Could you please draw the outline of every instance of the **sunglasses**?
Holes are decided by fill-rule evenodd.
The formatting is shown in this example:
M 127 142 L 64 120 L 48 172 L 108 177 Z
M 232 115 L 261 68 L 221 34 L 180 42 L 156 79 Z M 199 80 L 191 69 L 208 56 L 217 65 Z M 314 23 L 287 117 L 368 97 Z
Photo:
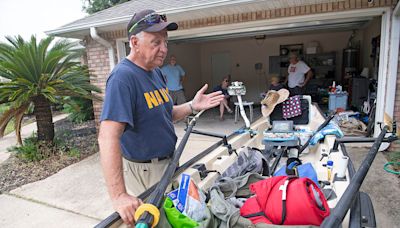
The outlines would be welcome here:
M 142 22 L 144 22 L 148 25 L 152 25 L 160 23 L 162 21 L 167 22 L 167 19 L 165 14 L 159 15 L 161 14 L 152 13 L 147 15 L 143 18 L 134 24 L 132 26 L 129 30 L 129 34 L 135 28 Z

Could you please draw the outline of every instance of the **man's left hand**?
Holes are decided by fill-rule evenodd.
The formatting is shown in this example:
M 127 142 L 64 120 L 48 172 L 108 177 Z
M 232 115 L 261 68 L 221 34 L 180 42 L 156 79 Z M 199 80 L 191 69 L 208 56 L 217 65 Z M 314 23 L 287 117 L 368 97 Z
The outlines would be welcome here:
M 198 91 L 193 99 L 192 104 L 193 109 L 197 111 L 210 109 L 211 108 L 215 107 L 220 104 L 220 103 L 224 98 L 224 96 L 221 91 L 217 91 L 209 94 L 204 94 L 208 87 L 208 84 L 206 84 Z
M 298 86 L 302 88 L 306 86 L 306 84 L 304 83 L 302 83 Z

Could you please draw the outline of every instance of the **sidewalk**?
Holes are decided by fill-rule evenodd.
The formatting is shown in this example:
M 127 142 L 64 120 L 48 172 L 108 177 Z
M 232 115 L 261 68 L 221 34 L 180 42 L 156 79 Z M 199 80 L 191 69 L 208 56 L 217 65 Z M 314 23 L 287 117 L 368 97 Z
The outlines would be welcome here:
M 79 227 L 91 227 L 98 223 L 98 220 L 78 213 L 63 209 L 57 208 L 57 206 L 44 202 L 39 202 L 34 198 L 24 197 L 23 194 L 8 193 L 0 195 L 0 227 Z M 7 152 L 7 148 L 18 144 L 17 143 L 15 132 L 13 132 L 0 139 L 0 163 L 6 160 L 11 154 Z M 36 122 L 35 122 L 22 127 L 21 132 L 21 136 L 23 139 L 32 135 L 37 129 Z M 66 118 L 69 114 L 63 114 L 53 117 L 53 121 L 55 122 Z M 46 193 L 48 191 L 42 190 Z
M 2 194 L 4 195 L 0 195 L 0 205 L 2 205 L 0 212 L 0 226 L 5 228 L 10 227 L 63 227 L 67 228 L 74 227 L 92 227 L 99 222 L 91 218 L 90 218 L 67 211 L 59 209 L 43 204 L 38 203 L 12 196 Z
M 7 148 L 12 146 L 17 145 L 17 141 L 16 137 L 15 132 L 11 132 L 0 139 L 0 163 L 6 160 L 7 160 L 10 155 L 11 154 L 7 152 Z M 23 139 L 31 136 L 33 132 L 34 134 L 37 130 L 36 122 L 29 124 L 22 127 L 21 132 L 21 136 Z M 54 117 L 53 118 L 53 122 L 66 118 L 69 114 L 62 114 Z

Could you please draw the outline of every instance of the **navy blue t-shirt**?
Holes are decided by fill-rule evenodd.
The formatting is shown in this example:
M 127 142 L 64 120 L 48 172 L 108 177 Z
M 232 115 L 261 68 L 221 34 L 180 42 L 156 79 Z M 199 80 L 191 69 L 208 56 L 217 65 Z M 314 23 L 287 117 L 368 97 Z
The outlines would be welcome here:
M 158 68 L 151 71 L 146 71 L 127 59 L 124 59 L 115 67 L 107 81 L 104 103 L 100 121 L 109 120 L 126 123 L 126 127 L 121 138 L 121 145 L 123 156 L 128 159 L 141 160 L 147 160 L 169 156 L 173 154 L 177 139 L 172 120 L 172 114 L 173 104 L 168 92 L 166 85 L 160 70 Z

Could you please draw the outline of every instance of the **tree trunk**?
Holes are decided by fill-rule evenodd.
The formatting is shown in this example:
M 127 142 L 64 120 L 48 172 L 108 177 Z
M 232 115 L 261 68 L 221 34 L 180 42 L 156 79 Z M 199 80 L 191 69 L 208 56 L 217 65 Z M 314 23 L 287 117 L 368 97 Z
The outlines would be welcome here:
M 38 140 L 41 141 L 53 141 L 54 135 L 54 126 L 52 117 L 52 113 L 50 103 L 44 96 L 40 95 L 33 99 L 34 105 L 34 114 L 36 119 L 37 125 L 37 132 Z

